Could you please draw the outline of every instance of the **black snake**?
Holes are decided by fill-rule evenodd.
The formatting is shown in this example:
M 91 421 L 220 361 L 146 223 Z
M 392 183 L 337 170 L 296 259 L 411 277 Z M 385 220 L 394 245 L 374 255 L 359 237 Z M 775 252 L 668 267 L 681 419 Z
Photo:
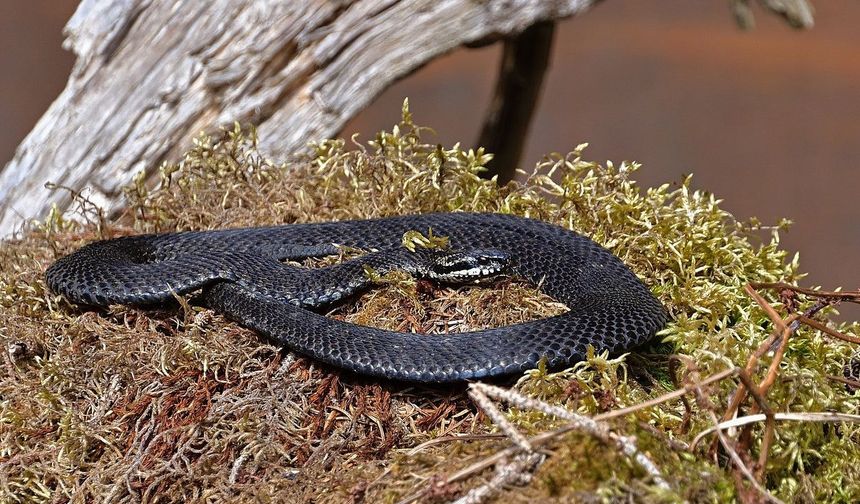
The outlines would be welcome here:
M 644 284 L 612 253 L 585 237 L 558 226 L 536 220 L 502 214 L 440 213 L 363 220 L 133 236 L 91 243 L 55 262 L 45 273 L 48 286 L 74 303 L 102 306 L 113 304 L 155 305 L 201 289 L 202 303 L 302 354 L 359 373 L 400 380 L 423 382 L 446 382 L 475 379 L 518 372 L 535 367 L 542 357 L 554 368 L 584 359 L 589 344 L 599 351 L 621 352 L 650 340 L 667 320 L 666 312 Z M 367 267 L 381 274 L 396 269 L 442 281 L 469 280 L 506 272 L 526 279 L 570 308 L 565 314 L 534 321 L 479 331 L 437 336 L 394 332 L 346 323 L 315 313 L 312 309 L 328 306 L 370 285 Z M 283 260 L 332 255 L 339 250 L 335 244 L 370 250 L 367 254 L 329 267 L 309 269 L 282 264 Z M 451 246 L 445 251 L 418 248 L 414 253 L 403 247 L 404 233 L 413 230 L 448 237 Z

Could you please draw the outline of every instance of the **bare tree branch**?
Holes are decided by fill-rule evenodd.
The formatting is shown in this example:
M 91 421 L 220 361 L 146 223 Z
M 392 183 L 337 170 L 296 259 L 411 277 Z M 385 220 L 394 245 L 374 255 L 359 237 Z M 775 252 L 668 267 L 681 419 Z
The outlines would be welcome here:
M 555 23 L 549 21 L 536 24 L 517 36 L 505 41 L 496 88 L 478 143 L 494 154 L 494 158 L 488 165 L 488 176 L 498 175 L 500 181 L 504 182 L 512 179 L 521 157 L 523 148 L 528 136 L 529 127 L 535 110 L 545 74 L 549 64 L 555 27 Z
M 0 172 L 0 234 L 7 234 L 24 218 L 43 217 L 54 203 L 65 209 L 71 202 L 67 191 L 52 192 L 43 186 L 48 181 L 79 191 L 87 185 L 94 191 L 86 197 L 109 208 L 117 208 L 122 188 L 141 169 L 152 175 L 163 161 L 177 158 L 197 133 L 237 122 L 257 124 L 262 151 L 279 159 L 304 149 L 309 140 L 335 136 L 344 124 L 389 85 L 440 55 L 467 44 L 482 43 L 517 34 L 536 23 L 571 16 L 587 10 L 596 0 L 358 0 L 354 1 L 308 0 L 215 0 L 208 2 L 176 2 L 165 0 L 84 0 L 66 27 L 66 46 L 79 56 L 67 86 L 18 149 L 14 158 Z

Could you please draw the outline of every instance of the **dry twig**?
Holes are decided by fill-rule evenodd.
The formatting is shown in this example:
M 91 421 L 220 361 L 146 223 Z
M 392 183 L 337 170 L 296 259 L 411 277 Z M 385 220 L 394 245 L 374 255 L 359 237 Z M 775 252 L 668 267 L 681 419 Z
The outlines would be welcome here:
M 544 456 L 536 452 L 528 440 L 516 428 L 494 404 L 489 396 L 494 396 L 499 399 L 496 393 L 505 390 L 477 383 L 470 386 L 469 395 L 479 407 L 515 444 L 521 452 L 515 456 L 512 461 L 498 466 L 496 470 L 496 475 L 487 483 L 471 490 L 464 496 L 457 500 L 455 504 L 477 504 L 498 493 L 507 486 L 515 484 L 525 484 L 530 481 L 532 473 L 543 460 Z
M 760 482 L 764 482 L 764 476 L 771 444 L 774 437 L 776 416 L 767 404 L 766 395 L 776 381 L 779 368 L 788 346 L 789 339 L 802 323 L 840 340 L 860 344 L 860 338 L 846 335 L 811 318 L 824 308 L 843 301 L 860 302 L 860 292 L 845 292 L 823 291 L 800 288 L 782 282 L 748 284 L 744 289 L 762 309 L 774 325 L 775 329 L 759 346 L 749 359 L 743 371 L 739 375 L 741 382 L 736 389 L 728 406 L 722 417 L 709 432 L 716 430 L 719 442 L 729 454 L 746 479 L 749 479 L 749 469 L 736 454 L 740 453 L 748 456 L 752 441 L 752 422 L 740 423 L 745 426 L 739 435 L 737 444 L 732 448 L 721 432 L 720 425 L 731 425 L 741 406 L 748 396 L 752 396 L 754 400 L 748 417 L 759 418 L 756 414 L 761 410 L 766 423 L 757 463 L 754 468 L 755 477 L 753 483 L 756 488 L 763 492 Z M 802 313 L 792 313 L 784 319 L 756 289 L 775 289 L 782 293 L 800 293 L 819 299 L 814 305 Z M 771 362 L 764 378 L 758 385 L 753 382 L 752 377 L 762 356 L 775 349 L 773 345 L 777 345 Z M 793 307 L 792 299 L 789 295 L 786 305 Z M 716 444 L 710 450 L 715 456 Z M 770 499 L 769 494 L 763 493 Z
M 760 484 L 742 459 L 733 445 L 720 429 L 715 430 L 719 441 L 726 453 L 727 453 L 740 474 L 734 473 L 736 485 L 740 499 L 744 502 L 748 502 L 753 501 L 742 484 L 743 479 L 749 482 L 758 493 L 762 497 L 769 502 L 774 503 L 782 503 L 782 501 L 772 495 Z M 706 393 L 700 386 L 696 385 L 694 388 L 700 407 L 706 411 L 715 425 L 719 425 L 719 421 Z M 698 377 L 698 372 L 694 363 L 689 359 L 683 359 L 689 370 L 694 383 L 699 382 Z
M 599 439 L 608 444 L 615 444 L 623 453 L 632 458 L 651 476 L 658 487 L 665 489 L 670 488 L 657 467 L 649 458 L 636 447 L 635 439 L 618 435 L 610 431 L 608 425 L 589 417 L 577 414 L 559 406 L 552 405 L 543 401 L 523 395 L 515 391 L 481 383 L 476 383 L 471 386 L 471 392 L 479 392 L 496 399 L 505 401 L 519 408 L 538 411 L 570 421 L 573 428 L 587 433 Z
M 785 290 L 807 295 L 812 297 L 829 299 L 839 301 L 845 301 L 855 303 L 860 303 L 860 290 L 850 291 L 824 291 L 816 289 L 803 288 L 782 282 L 767 283 L 763 282 L 755 282 L 749 284 L 752 289 L 756 290 L 767 289 L 780 291 Z
M 775 413 L 772 419 L 780 421 L 823 422 L 851 422 L 860 423 L 860 415 L 831 412 L 807 412 L 805 413 Z M 694 450 L 698 443 L 706 436 L 720 430 L 725 430 L 768 420 L 765 414 L 756 414 L 735 418 L 731 420 L 719 423 L 706 429 L 698 434 L 690 444 L 690 449 Z
M 714 374 L 704 379 L 697 384 L 688 384 L 681 388 L 633 406 L 596 415 L 590 419 L 600 422 L 630 414 L 643 409 L 661 404 L 693 392 L 696 387 L 703 387 L 736 375 L 741 368 L 731 368 Z M 519 449 L 516 445 L 499 451 L 466 467 L 442 480 L 440 484 L 449 485 L 461 481 L 473 475 L 481 472 L 503 460 L 516 454 Z M 542 446 L 557 438 L 578 428 L 577 424 L 571 423 L 557 429 L 536 435 L 528 439 L 529 444 L 534 448 Z M 428 493 L 426 489 L 410 495 L 400 501 L 399 504 L 410 504 Z

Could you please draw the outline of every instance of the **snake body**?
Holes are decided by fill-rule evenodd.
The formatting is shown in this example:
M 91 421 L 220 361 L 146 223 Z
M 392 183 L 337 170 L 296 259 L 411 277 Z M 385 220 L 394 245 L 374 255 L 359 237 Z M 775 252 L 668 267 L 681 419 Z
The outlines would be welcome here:
M 509 374 L 536 367 L 543 357 L 552 368 L 568 365 L 585 358 L 588 345 L 617 354 L 650 340 L 668 319 L 665 310 L 646 287 L 615 255 L 586 237 L 546 222 L 503 214 L 441 213 L 362 220 L 132 236 L 91 243 L 55 262 L 46 272 L 48 287 L 75 303 L 102 306 L 118 304 L 145 305 L 173 300 L 175 295 L 201 291 L 202 303 L 304 355 L 358 373 L 412 382 L 452 382 Z M 404 232 L 428 230 L 448 238 L 452 251 L 487 250 L 490 257 L 500 253 L 510 273 L 523 277 L 570 308 L 565 314 L 529 322 L 478 331 L 438 336 L 393 332 L 334 320 L 313 311 L 351 295 L 367 286 L 366 266 L 382 272 L 400 268 L 420 275 L 428 252 L 409 253 L 402 245 Z M 336 254 L 336 244 L 374 251 L 364 256 L 326 268 L 308 269 L 285 265 L 282 260 Z M 498 266 L 482 258 L 475 268 L 491 275 Z

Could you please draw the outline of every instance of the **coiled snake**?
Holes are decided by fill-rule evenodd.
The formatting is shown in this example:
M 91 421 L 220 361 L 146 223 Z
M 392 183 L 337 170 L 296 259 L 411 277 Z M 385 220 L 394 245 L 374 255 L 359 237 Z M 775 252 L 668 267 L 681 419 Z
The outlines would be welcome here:
M 510 374 L 535 367 L 544 356 L 551 367 L 569 365 L 584 358 L 589 344 L 616 354 L 647 341 L 666 323 L 666 311 L 641 281 L 612 253 L 585 237 L 550 223 L 503 214 L 440 213 L 363 220 L 133 236 L 91 243 L 55 262 L 45 273 L 49 288 L 75 303 L 102 306 L 113 304 L 155 305 L 201 289 L 202 303 L 302 354 L 359 373 L 399 380 L 422 382 L 450 382 Z M 371 285 L 365 267 L 381 273 L 397 269 L 441 281 L 467 281 L 504 272 L 523 277 L 570 308 L 565 314 L 535 321 L 478 331 L 438 336 L 393 332 L 334 320 L 312 311 L 336 302 Z M 330 267 L 309 269 L 287 266 L 280 261 L 335 254 L 338 244 L 373 251 Z M 404 232 L 429 230 L 449 239 L 450 250 L 418 249 L 411 253 L 402 246 Z

